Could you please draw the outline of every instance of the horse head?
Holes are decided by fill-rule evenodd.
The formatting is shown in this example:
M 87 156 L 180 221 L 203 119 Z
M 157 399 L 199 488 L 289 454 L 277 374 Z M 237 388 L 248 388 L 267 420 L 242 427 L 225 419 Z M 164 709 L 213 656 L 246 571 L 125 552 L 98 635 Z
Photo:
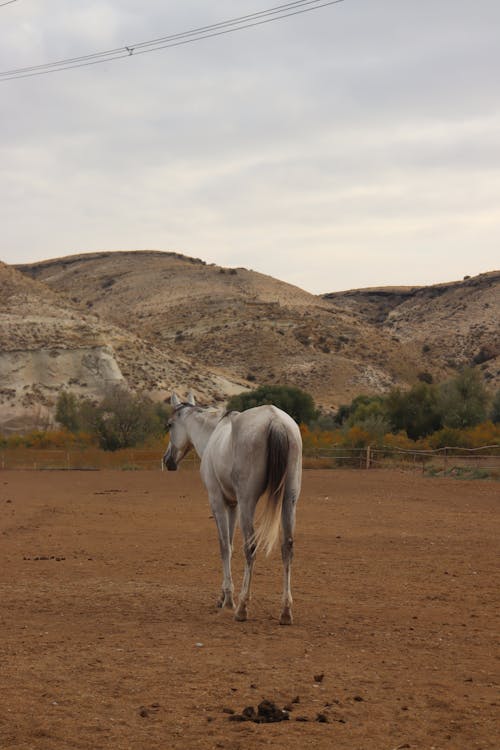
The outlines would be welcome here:
M 163 458 L 163 462 L 169 472 L 177 470 L 178 465 L 191 449 L 192 445 L 184 420 L 186 408 L 195 406 L 195 400 L 192 392 L 189 392 L 186 402 L 182 402 L 174 391 L 171 397 L 171 404 L 174 409 L 167 425 L 170 437 L 169 444 Z

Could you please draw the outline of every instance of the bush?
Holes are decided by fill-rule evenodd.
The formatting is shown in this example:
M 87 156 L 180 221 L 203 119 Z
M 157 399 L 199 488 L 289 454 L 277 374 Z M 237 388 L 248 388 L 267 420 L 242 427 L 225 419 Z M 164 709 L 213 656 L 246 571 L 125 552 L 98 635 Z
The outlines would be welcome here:
M 357 425 L 355 425 L 346 430 L 344 435 L 343 446 L 355 448 L 364 448 L 372 443 L 372 435 L 366 430 Z
M 480 423 L 486 419 L 489 398 L 479 373 L 471 368 L 465 368 L 458 376 L 442 384 L 439 390 L 438 406 L 444 426 L 458 429 L 470 427 Z
M 492 401 L 490 415 L 491 421 L 496 424 L 500 424 L 500 389 L 498 389 L 495 394 Z
M 133 447 L 144 442 L 150 435 L 158 435 L 165 431 L 167 412 L 166 407 L 161 408 L 143 395 L 135 395 L 121 387 L 116 387 L 106 396 L 97 409 L 95 427 L 99 440 L 100 445 L 103 449 L 112 451 L 123 448 Z
M 317 411 L 312 396 L 299 388 L 291 386 L 270 385 L 260 387 L 254 390 L 233 396 L 227 403 L 228 410 L 244 411 L 257 406 L 272 404 L 286 412 L 298 423 L 308 424 L 317 417 Z
M 385 404 L 385 398 L 381 396 L 377 396 L 359 395 L 353 399 L 350 405 L 344 404 L 338 407 L 335 417 L 336 424 L 340 426 L 344 425 L 351 426 L 358 424 L 362 424 L 367 420 L 371 420 L 375 419 L 382 420 L 387 420 L 387 412 Z M 390 425 L 386 425 L 388 430 Z
M 59 395 L 56 404 L 56 410 L 55 417 L 57 421 L 60 424 L 68 430 L 73 433 L 80 431 L 81 427 L 79 402 L 74 394 L 63 390 Z
M 398 431 L 404 430 L 411 439 L 416 440 L 427 435 L 431 434 L 442 427 L 442 421 L 438 406 L 438 395 L 436 389 L 428 383 L 419 383 L 406 392 L 403 392 L 399 389 L 393 389 L 389 394 L 386 400 L 387 415 L 393 430 Z
M 156 404 L 144 395 L 131 393 L 120 385 L 110 390 L 100 404 L 94 404 L 88 399 L 77 399 L 73 393 L 62 392 L 58 398 L 56 410 L 56 419 L 72 433 L 88 432 L 93 435 L 102 449 L 113 451 L 123 448 L 133 447 L 143 443 L 149 438 L 163 435 L 166 429 L 170 408 L 163 404 Z

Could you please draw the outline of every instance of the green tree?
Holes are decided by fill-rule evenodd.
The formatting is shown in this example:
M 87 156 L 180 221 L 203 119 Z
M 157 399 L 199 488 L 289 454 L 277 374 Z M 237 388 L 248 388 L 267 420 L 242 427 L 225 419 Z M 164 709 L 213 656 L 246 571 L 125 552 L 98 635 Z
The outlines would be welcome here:
M 346 425 L 349 427 L 361 423 L 367 419 L 378 418 L 386 419 L 386 414 L 385 401 L 384 397 L 378 395 L 372 396 L 362 394 L 354 398 L 350 404 L 343 404 L 339 406 L 335 416 L 335 421 L 338 426 Z
M 493 423 L 498 424 L 500 423 L 500 389 L 498 389 L 495 394 L 492 400 L 491 408 L 490 417 Z
M 161 435 L 165 430 L 165 426 L 167 411 L 163 406 L 164 414 L 161 408 L 143 395 L 135 395 L 121 386 L 117 386 L 110 391 L 98 407 L 95 422 L 95 427 L 102 449 L 113 451 L 122 448 L 132 447 L 141 443 L 148 437 Z
M 57 400 L 56 411 L 56 419 L 71 432 L 87 432 L 95 437 L 103 449 L 108 450 L 130 447 L 140 444 L 150 437 L 157 437 L 166 433 L 166 426 L 171 408 L 161 403 L 155 403 L 142 394 L 134 394 L 120 385 L 109 391 L 100 403 L 96 404 L 85 398 L 78 399 L 73 393 L 62 392 Z
M 384 397 L 377 395 L 373 396 L 363 395 L 355 397 L 348 408 L 348 415 L 343 424 L 344 429 L 347 430 L 354 426 L 358 427 L 370 435 L 372 441 L 381 442 L 385 434 L 390 431 L 391 425 L 387 415 L 387 411 Z
M 478 371 L 471 368 L 465 368 L 456 377 L 442 384 L 439 390 L 439 409 L 444 427 L 461 428 L 471 427 L 485 420 L 487 415 L 489 397 Z
M 73 393 L 66 391 L 61 391 L 58 396 L 56 404 L 56 409 L 55 418 L 60 424 L 72 433 L 78 433 L 81 429 L 79 401 Z
M 351 409 L 350 405 L 346 404 L 341 404 L 338 409 L 335 415 L 335 423 L 340 426 L 344 424 L 347 420 L 349 418 Z
M 396 432 L 404 430 L 411 439 L 415 440 L 430 434 L 442 427 L 442 422 L 438 404 L 438 394 L 435 387 L 424 382 L 420 382 L 412 387 L 409 391 L 404 392 L 396 388 L 389 393 L 386 400 L 386 410 L 392 429 Z
M 369 419 L 385 419 L 387 414 L 385 403 L 385 399 L 381 396 L 373 396 L 361 395 L 354 398 L 349 408 L 349 414 L 347 420 L 348 425 L 360 424 Z
M 298 423 L 308 424 L 317 417 L 317 411 L 312 396 L 299 388 L 292 386 L 269 385 L 260 387 L 254 390 L 233 396 L 227 403 L 228 410 L 244 411 L 257 406 L 272 404 L 286 412 Z

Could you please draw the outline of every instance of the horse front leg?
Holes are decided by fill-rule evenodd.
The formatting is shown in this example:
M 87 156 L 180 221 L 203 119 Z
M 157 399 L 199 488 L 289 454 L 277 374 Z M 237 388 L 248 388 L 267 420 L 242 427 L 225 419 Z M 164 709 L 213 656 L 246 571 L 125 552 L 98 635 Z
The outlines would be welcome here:
M 246 621 L 248 617 L 248 606 L 250 599 L 250 593 L 252 576 L 256 553 L 256 545 L 254 539 L 253 517 L 241 512 L 241 503 L 240 506 L 240 525 L 244 541 L 245 568 L 242 586 L 235 615 L 236 621 Z
M 231 566 L 232 548 L 232 537 L 234 532 L 235 514 L 235 509 L 228 508 L 222 496 L 214 495 L 210 497 L 210 505 L 216 522 L 218 533 L 223 572 L 222 591 L 217 603 L 218 608 L 234 608 L 234 586 L 232 580 Z

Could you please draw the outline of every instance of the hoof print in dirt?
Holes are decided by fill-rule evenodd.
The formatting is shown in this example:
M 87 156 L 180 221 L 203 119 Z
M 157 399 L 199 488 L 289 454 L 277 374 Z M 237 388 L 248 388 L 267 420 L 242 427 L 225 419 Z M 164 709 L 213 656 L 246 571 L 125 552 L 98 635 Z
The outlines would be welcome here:
M 324 673 L 322 673 L 314 675 L 314 681 L 319 684 L 320 683 L 323 681 L 324 677 Z
M 237 722 L 251 721 L 255 723 L 274 723 L 289 720 L 289 714 L 287 710 L 279 708 L 276 704 L 268 700 L 264 700 L 257 706 L 257 712 L 253 706 L 248 706 L 244 708 L 240 714 L 234 713 L 229 716 L 229 720 Z

